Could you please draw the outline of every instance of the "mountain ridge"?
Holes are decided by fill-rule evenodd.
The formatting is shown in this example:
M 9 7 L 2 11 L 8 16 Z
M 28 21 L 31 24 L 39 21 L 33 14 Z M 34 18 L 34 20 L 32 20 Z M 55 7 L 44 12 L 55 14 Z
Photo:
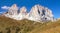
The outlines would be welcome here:
M 16 4 L 13 4 L 8 10 L 8 12 L 2 14 L 5 16 L 13 19 L 19 20 L 26 19 L 36 21 L 53 21 L 54 19 L 54 17 L 51 10 L 46 7 L 44 7 L 40 5 L 39 4 L 32 7 L 29 13 L 27 13 L 27 10 L 25 6 L 21 7 L 19 11 L 20 11 L 18 14 L 18 8 Z

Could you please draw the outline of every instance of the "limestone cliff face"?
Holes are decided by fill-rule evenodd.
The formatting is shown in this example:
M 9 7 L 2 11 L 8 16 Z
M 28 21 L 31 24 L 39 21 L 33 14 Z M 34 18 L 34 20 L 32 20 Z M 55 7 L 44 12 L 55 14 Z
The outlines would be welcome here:
M 18 8 L 16 4 L 14 4 L 9 8 L 8 13 L 11 15 L 17 15 L 18 13 Z
M 39 20 L 41 21 L 44 20 L 44 21 L 49 20 L 53 20 L 53 15 L 51 10 L 47 8 L 40 5 L 36 5 L 33 7 L 32 8 L 29 14 L 29 18 L 32 19 L 40 21 Z
M 40 20 L 40 15 L 39 17 L 40 11 L 39 13 L 38 6 L 36 5 L 32 7 L 29 13 L 29 19 L 34 20 Z
M 8 10 L 8 12 L 4 13 L 5 16 L 11 18 L 16 19 L 16 17 L 18 14 L 18 8 L 16 4 L 13 4 Z
M 32 7 L 29 13 L 27 13 L 27 10 L 25 6 L 23 6 L 22 9 L 21 7 L 19 11 L 20 11 L 18 14 L 18 8 L 16 4 L 13 4 L 9 9 L 7 13 L 5 13 L 5 16 L 11 18 L 18 20 L 27 19 L 35 21 L 49 21 L 49 20 L 53 21 L 53 15 L 51 10 L 46 7 L 44 7 L 40 5 L 39 4 Z
M 27 14 L 27 10 L 25 6 L 24 5 L 21 9 L 20 7 L 20 11 L 19 16 L 21 19 L 25 19 Z

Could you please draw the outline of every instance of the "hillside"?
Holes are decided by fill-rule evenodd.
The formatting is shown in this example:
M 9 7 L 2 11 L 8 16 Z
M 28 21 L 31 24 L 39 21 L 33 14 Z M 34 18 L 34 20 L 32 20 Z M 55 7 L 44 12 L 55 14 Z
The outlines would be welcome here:
M 48 21 L 50 22 L 41 23 L 29 20 L 25 19 L 21 20 L 14 20 L 10 18 L 2 16 L 0 16 L 0 33 L 60 33 L 60 20 L 54 22 Z

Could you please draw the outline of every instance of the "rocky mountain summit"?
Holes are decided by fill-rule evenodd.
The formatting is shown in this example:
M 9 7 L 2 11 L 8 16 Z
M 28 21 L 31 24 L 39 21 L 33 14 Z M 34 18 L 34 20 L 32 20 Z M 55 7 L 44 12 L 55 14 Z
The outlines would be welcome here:
M 44 7 L 40 5 L 39 4 L 32 7 L 29 13 L 27 13 L 27 10 L 25 6 L 24 6 L 21 8 L 19 10 L 16 4 L 14 4 L 7 10 L 9 11 L 3 14 L 3 15 L 10 18 L 17 20 L 28 19 L 28 20 L 39 21 L 53 21 L 54 20 L 53 16 L 54 17 L 51 10 L 46 7 Z
M 53 20 L 53 15 L 51 10 L 45 7 L 38 5 L 36 5 L 33 7 L 32 8 L 29 15 L 30 17 L 30 19 L 37 20 L 43 20 L 41 21 L 49 20 Z

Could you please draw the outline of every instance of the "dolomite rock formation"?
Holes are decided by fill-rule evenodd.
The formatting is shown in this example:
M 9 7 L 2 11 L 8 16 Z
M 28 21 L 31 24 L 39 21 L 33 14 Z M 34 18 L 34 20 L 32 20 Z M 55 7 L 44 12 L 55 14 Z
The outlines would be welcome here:
M 20 20 L 23 19 L 24 19 L 28 16 L 26 16 L 27 14 L 27 10 L 25 6 L 24 5 L 21 9 L 20 7 L 20 12 L 18 16 L 19 16 Z
M 11 15 L 17 15 L 18 13 L 18 8 L 16 4 L 14 4 L 9 8 L 8 13 Z
M 38 5 L 36 5 L 33 7 L 32 8 L 29 14 L 29 19 L 33 20 L 37 21 L 35 20 L 39 21 L 43 21 L 52 20 L 53 22 L 53 15 L 51 10 L 42 6 Z
M 29 13 L 29 19 L 36 21 L 36 20 L 40 20 L 40 18 L 39 13 L 41 12 L 38 13 L 39 10 L 38 9 L 37 5 L 33 6 L 35 7 L 32 7 L 31 11 Z
M 18 8 L 16 4 L 15 4 L 13 5 L 9 8 L 9 9 L 7 13 L 5 13 L 5 16 L 10 18 L 18 20 L 27 19 L 35 21 L 49 21 L 49 20 L 53 21 L 53 15 L 51 10 L 46 7 L 44 7 L 40 5 L 36 5 L 32 7 L 29 13 L 27 13 L 27 10 L 25 6 L 24 5 L 21 9 L 20 7 L 20 12 L 18 14 Z
M 13 18 L 13 19 L 17 18 L 18 12 L 18 8 L 16 4 L 14 4 L 7 10 L 9 11 L 4 14 L 6 17 Z

